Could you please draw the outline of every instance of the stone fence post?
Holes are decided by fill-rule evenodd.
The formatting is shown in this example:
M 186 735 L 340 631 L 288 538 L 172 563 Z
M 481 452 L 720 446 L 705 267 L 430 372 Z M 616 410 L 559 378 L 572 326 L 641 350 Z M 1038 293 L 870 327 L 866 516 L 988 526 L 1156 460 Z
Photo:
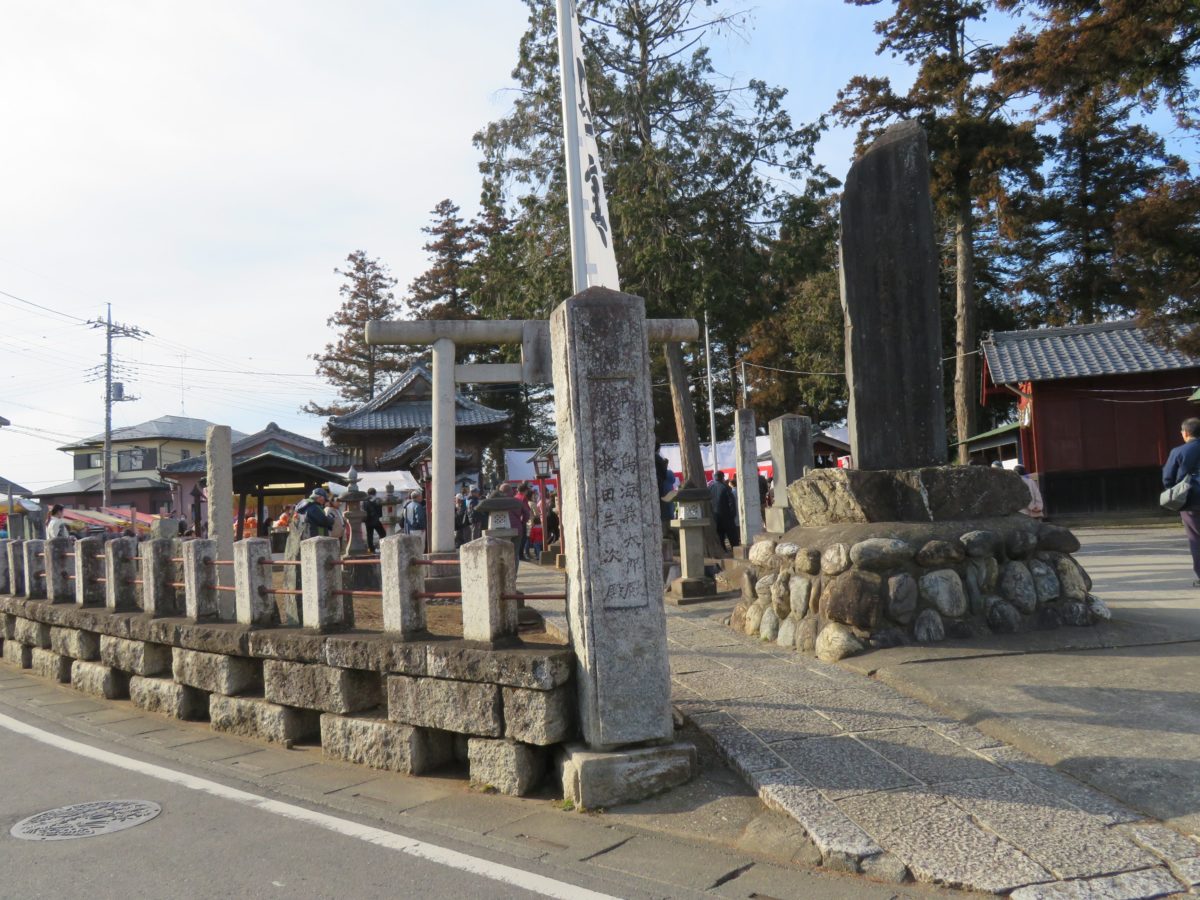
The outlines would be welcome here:
M 417 536 L 399 534 L 383 538 L 379 541 L 382 582 L 382 613 L 384 630 L 408 637 L 424 632 L 426 628 L 425 600 L 417 595 L 425 590 L 426 568 L 414 562 L 422 556 L 423 541 Z
M 45 542 L 44 561 L 47 597 L 53 603 L 75 602 L 75 589 L 72 583 L 73 566 L 68 555 L 72 549 L 72 541 L 65 537 Z
M 24 540 L 23 547 L 23 564 L 25 576 L 24 595 L 27 599 L 44 599 L 46 595 L 45 576 L 44 541 L 39 539 Z
M 516 558 L 512 541 L 485 535 L 460 547 L 460 565 L 461 569 L 463 640 L 491 643 L 518 635 L 518 601 L 512 597 L 516 591 Z
M 174 545 L 172 539 L 160 539 L 149 540 L 141 544 L 142 594 L 142 608 L 144 612 L 156 616 L 176 616 L 182 613 L 177 590 L 173 585 L 175 581 L 175 566 L 172 560 Z
M 185 615 L 194 620 L 219 618 L 219 611 L 217 601 L 215 561 L 217 546 L 216 541 L 209 539 L 198 539 L 184 543 L 183 548 L 185 597 Z
M 11 542 L 10 538 L 0 539 L 0 594 L 9 594 L 11 591 L 11 582 L 7 548 Z
M 754 539 L 763 529 L 761 499 L 759 490 L 755 414 L 751 408 L 740 408 L 735 410 L 735 434 L 737 486 L 737 499 L 741 544 L 748 550 Z
M 25 586 L 25 574 L 23 544 L 23 540 L 15 539 L 9 541 L 6 548 L 6 553 L 9 572 L 9 593 L 14 596 L 24 595 Z
M 302 623 L 304 627 L 323 632 L 337 630 L 352 624 L 353 620 L 351 598 L 336 594 L 342 587 L 341 546 L 339 538 L 317 537 L 303 541 L 301 545 L 302 599 Z
M 272 559 L 270 540 L 261 538 L 249 538 L 233 544 L 234 558 L 235 603 L 237 623 L 248 625 L 271 625 L 279 623 L 279 616 L 273 595 L 266 593 L 271 586 L 273 570 L 269 564 Z
M 103 538 L 96 536 L 79 539 L 75 545 L 75 602 L 79 607 L 104 605 L 105 600 L 105 584 L 99 579 L 103 578 Z
M 137 538 L 122 537 L 108 541 L 105 547 L 105 603 L 107 608 L 114 611 L 133 610 L 137 609 L 138 586 L 134 583 L 137 577 Z

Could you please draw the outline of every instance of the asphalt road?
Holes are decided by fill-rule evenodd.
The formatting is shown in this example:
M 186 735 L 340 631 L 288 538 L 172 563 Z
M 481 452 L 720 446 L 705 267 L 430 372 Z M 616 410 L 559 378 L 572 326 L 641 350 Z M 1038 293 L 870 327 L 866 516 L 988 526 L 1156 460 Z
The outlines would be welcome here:
M 283 897 L 296 898 L 607 896 L 635 898 L 896 898 L 942 893 L 923 885 L 888 885 L 810 868 L 812 849 L 790 818 L 768 811 L 702 746 L 703 773 L 688 786 L 643 803 L 591 815 L 562 810 L 549 787 L 531 798 L 511 798 L 472 791 L 457 771 L 417 779 L 323 759 L 316 745 L 288 749 L 215 734 L 206 723 L 180 722 L 138 710 L 125 701 L 105 703 L 7 666 L 0 666 L 0 896 L 117 898 L 142 897 Z M 66 805 L 114 799 L 142 799 L 162 805 L 161 816 L 128 830 L 72 840 L 28 843 L 8 834 L 13 824 L 31 815 Z
M 155 776 L 159 764 L 130 758 L 122 748 L 104 749 L 93 742 L 78 745 L 89 755 L 62 749 L 12 731 L 0 719 L 0 770 L 4 787 L 0 862 L 4 896 L 118 898 L 138 896 L 204 897 L 393 898 L 398 895 L 444 898 L 470 896 L 520 898 L 540 895 L 505 882 L 499 865 L 479 858 L 478 865 L 492 869 L 497 878 L 489 878 L 376 843 L 382 831 L 333 814 L 309 811 L 315 817 L 307 822 L 288 815 L 306 808 L 277 801 L 258 806 L 237 797 L 242 791 L 204 777 L 190 776 L 191 787 Z M 83 802 L 118 799 L 151 800 L 163 808 L 158 818 L 126 830 L 73 840 L 27 841 L 14 839 L 8 831 L 17 821 L 40 811 Z M 115 753 L 144 769 L 134 772 L 94 758 L 97 751 Z M 559 896 L 586 896 L 589 892 L 558 882 Z M 359 824 L 360 836 L 330 830 L 335 827 L 352 831 Z
M 1097 788 L 1144 813 L 1200 836 L 1200 589 L 1191 588 L 1190 559 L 1182 527 L 1079 529 L 1083 548 L 1078 558 L 1094 579 L 1093 592 L 1109 604 L 1114 621 L 1100 628 L 1069 628 L 928 647 L 910 647 L 867 654 L 846 661 L 850 667 L 867 672 L 946 713 L 954 715 Z

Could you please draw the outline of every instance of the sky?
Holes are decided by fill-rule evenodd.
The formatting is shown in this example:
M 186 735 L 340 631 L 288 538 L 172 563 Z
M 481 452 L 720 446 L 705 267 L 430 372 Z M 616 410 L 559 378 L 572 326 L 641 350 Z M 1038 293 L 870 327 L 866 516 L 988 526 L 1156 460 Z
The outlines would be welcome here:
M 513 97 L 510 75 L 527 18 L 520 0 L 350 0 L 338 4 L 301 0 L 213 0 L 205 4 L 70 1 L 8 4 L 0 40 L 0 318 L 5 364 L 0 370 L 0 414 L 13 424 L 0 430 L 0 475 L 36 491 L 72 479 L 70 458 L 56 447 L 103 431 L 103 331 L 90 326 L 111 305 L 113 320 L 148 332 L 144 339 L 118 338 L 119 379 L 137 400 L 114 405 L 114 428 L 169 415 L 188 415 L 253 433 L 270 422 L 317 438 L 324 420 L 297 411 L 307 400 L 331 401 L 335 393 L 315 376 L 311 356 L 337 337 L 324 323 L 339 305 L 337 267 L 357 248 L 387 263 L 402 288 L 427 267 L 422 230 L 435 204 L 449 196 L 469 218 L 476 209 L 480 181 L 472 134 L 508 110 Z M 876 55 L 872 22 L 884 7 L 860 8 L 835 0 L 757 0 L 746 33 L 718 40 L 711 49 L 720 72 L 740 82 L 752 76 L 788 88 L 787 108 L 797 122 L 810 122 L 829 109 L 848 77 L 863 71 L 906 78 L 902 64 Z M 819 146 L 819 159 L 838 178 L 848 169 L 853 136 L 833 129 Z

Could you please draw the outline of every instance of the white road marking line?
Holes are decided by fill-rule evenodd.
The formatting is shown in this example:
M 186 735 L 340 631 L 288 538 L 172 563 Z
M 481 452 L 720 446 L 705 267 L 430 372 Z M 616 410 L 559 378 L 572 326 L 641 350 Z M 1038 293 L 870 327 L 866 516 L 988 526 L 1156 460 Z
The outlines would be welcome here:
M 458 870 L 562 900 L 617 900 L 610 896 L 543 876 L 381 829 L 258 795 L 202 778 L 126 757 L 51 733 L 0 713 L 0 726 L 48 745 L 100 762 L 315 826 Z

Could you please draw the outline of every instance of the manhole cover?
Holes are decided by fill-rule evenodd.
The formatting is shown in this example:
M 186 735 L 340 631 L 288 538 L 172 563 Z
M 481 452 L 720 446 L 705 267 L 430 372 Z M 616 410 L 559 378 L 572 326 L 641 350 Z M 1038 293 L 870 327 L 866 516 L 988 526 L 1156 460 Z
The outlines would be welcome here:
M 19 839 L 35 841 L 65 840 L 95 836 L 126 829 L 142 824 L 155 818 L 161 811 L 161 807 L 154 802 L 138 800 L 109 800 L 72 805 L 41 812 L 18 822 L 10 830 L 11 835 Z

